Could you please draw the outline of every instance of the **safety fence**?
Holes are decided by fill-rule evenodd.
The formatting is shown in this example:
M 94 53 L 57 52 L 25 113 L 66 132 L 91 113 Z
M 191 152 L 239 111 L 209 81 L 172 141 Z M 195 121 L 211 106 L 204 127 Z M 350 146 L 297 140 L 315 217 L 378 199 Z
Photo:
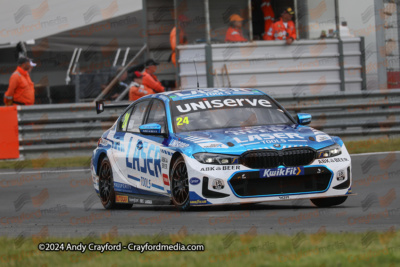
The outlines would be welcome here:
M 104 131 L 111 127 L 121 113 L 123 109 L 109 109 L 102 113 L 97 115 L 93 104 L 59 104 L 57 105 L 46 105 L 22 106 L 18 107 L 18 121 L 20 158 L 37 158 L 45 155 L 49 157 L 62 157 L 84 155 L 90 156 L 92 151 L 95 147 L 99 138 Z M 275 98 L 293 115 L 300 112 L 310 113 L 313 117 L 311 126 L 333 135 L 338 135 L 346 140 L 357 139 L 370 139 L 382 137 L 392 137 L 400 134 L 400 89 L 381 91 L 383 90 L 364 91 L 355 93 L 343 92 L 332 94 L 300 96 L 276 96 Z

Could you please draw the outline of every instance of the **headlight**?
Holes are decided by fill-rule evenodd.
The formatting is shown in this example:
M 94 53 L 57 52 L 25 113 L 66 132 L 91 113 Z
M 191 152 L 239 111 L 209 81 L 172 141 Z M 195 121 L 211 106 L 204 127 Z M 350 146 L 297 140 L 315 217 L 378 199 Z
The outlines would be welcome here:
M 193 155 L 195 159 L 204 164 L 224 165 L 236 164 L 239 164 L 239 158 L 238 156 L 228 155 L 219 154 L 205 153 L 197 153 Z
M 318 150 L 318 153 L 317 158 L 325 158 L 334 157 L 339 155 L 342 153 L 341 148 L 338 144 L 334 144 L 336 145 L 329 146 L 329 147 Z

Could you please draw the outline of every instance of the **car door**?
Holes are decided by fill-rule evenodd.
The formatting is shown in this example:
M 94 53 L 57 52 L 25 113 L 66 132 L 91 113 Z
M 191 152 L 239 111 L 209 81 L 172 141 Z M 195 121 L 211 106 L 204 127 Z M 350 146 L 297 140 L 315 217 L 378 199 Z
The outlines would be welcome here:
M 138 158 L 135 162 L 135 158 L 140 150 L 138 144 L 139 134 L 140 136 L 139 126 L 143 124 L 150 101 L 151 100 L 145 100 L 137 103 L 121 117 L 118 130 L 115 135 L 116 144 L 114 146 L 113 153 L 118 167 L 123 178 L 131 184 L 137 187 L 140 182 L 139 170 L 140 166 L 138 163 Z
M 166 113 L 164 102 L 158 99 L 154 99 L 148 112 L 148 114 L 145 120 L 145 124 L 152 123 L 156 123 L 162 125 L 161 132 L 165 136 L 159 135 L 141 135 L 137 145 L 141 145 L 140 162 L 141 166 L 140 171 L 140 188 L 160 193 L 169 190 L 169 182 L 163 180 L 163 172 L 167 174 L 167 170 L 162 170 L 161 150 L 164 146 L 163 143 L 168 135 L 168 131 Z

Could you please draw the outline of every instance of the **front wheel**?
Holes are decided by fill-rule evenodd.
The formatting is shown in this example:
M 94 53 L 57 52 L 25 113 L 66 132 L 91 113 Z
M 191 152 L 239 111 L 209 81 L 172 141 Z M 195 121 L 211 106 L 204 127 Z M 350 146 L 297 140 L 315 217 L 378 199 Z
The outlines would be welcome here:
M 115 197 L 116 195 L 114 189 L 114 183 L 112 173 L 112 168 L 108 157 L 105 157 L 102 161 L 100 166 L 99 177 L 99 191 L 100 199 L 102 204 L 105 209 L 130 209 L 132 206 L 132 204 L 117 204 L 115 201 Z
M 174 163 L 171 169 L 171 189 L 172 201 L 175 206 L 180 210 L 185 211 L 189 209 L 190 205 L 189 195 L 188 174 L 186 165 L 184 159 L 180 156 Z
M 339 205 L 343 203 L 347 200 L 348 196 L 340 196 L 342 197 L 338 197 L 322 198 L 310 199 L 313 204 L 318 207 L 329 207 Z

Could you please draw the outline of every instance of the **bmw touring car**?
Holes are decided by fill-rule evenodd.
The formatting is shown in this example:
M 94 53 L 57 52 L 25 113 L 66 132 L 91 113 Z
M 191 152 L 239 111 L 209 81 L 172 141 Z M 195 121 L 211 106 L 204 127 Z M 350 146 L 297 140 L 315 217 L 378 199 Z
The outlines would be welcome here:
M 271 201 L 310 199 L 313 204 L 319 207 L 327 207 L 342 204 L 351 193 L 352 176 L 351 171 L 351 158 L 342 140 L 338 137 L 328 135 L 307 125 L 311 122 L 311 114 L 299 113 L 295 119 L 274 99 L 261 91 L 252 89 L 216 89 L 210 88 L 175 91 L 146 96 L 132 103 L 125 105 L 125 109 L 111 128 L 104 132 L 92 154 L 91 170 L 94 187 L 105 209 L 124 208 L 131 208 L 133 204 L 174 205 L 182 211 L 197 206 L 257 203 Z M 109 107 L 102 102 L 96 102 L 96 108 L 98 113 Z

